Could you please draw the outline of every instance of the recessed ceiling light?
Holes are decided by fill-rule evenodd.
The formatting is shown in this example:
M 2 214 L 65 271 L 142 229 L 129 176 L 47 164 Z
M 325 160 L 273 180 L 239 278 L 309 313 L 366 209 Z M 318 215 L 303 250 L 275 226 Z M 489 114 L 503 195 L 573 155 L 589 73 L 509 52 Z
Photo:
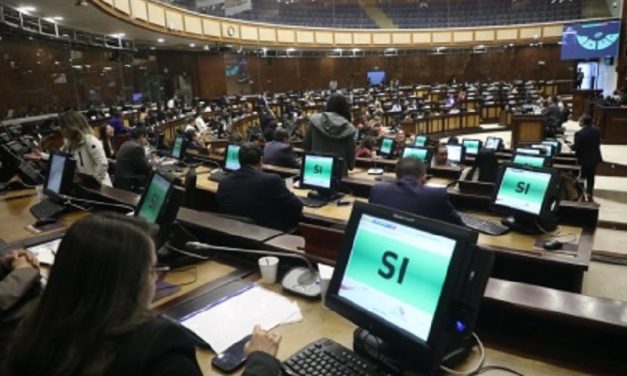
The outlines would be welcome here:
M 357 52 L 362 51 L 358 48 L 354 48 L 353 47 L 352 52 Z
M 126 36 L 126 34 L 124 33 L 113 33 L 115 34 L 110 34 L 111 37 L 118 38 L 122 38 Z
M 27 13 L 27 14 L 31 12 L 35 12 L 36 10 L 36 8 L 32 6 L 25 6 L 17 8 L 18 12 L 23 13 Z
M 204 50 L 208 50 L 211 48 L 207 45 L 205 45 L 204 48 Z
M 158 38 L 157 41 L 159 43 L 163 43 L 166 41 L 162 38 Z
M 342 52 L 342 48 L 335 48 L 334 51 L 337 52 Z
M 64 18 L 60 16 L 56 16 L 52 18 L 54 19 L 52 20 L 58 21 L 62 21 Z
M 153 46 L 152 47 L 151 45 L 150 50 L 154 50 L 157 48 Z
M 194 43 L 190 43 L 189 46 L 191 48 L 195 48 L 196 46 L 196 44 Z
M 292 52 L 296 50 L 297 49 L 293 48 L 289 47 L 291 48 L 287 48 L 287 52 Z

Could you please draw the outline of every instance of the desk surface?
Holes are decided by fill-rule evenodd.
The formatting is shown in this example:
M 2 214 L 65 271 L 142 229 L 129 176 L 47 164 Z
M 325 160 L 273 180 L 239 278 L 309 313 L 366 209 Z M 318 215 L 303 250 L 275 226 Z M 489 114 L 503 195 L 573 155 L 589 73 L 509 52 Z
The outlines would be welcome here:
M 290 295 L 290 299 L 297 302 L 303 315 L 303 321 L 277 327 L 272 331 L 282 335 L 282 339 L 277 356 L 280 360 L 284 360 L 304 346 L 322 337 L 330 338 L 352 349 L 352 335 L 356 326 L 352 323 L 334 312 L 322 307 L 321 302 L 308 300 Z M 526 354 L 519 353 L 493 345 L 484 339 L 486 347 L 486 364 L 507 366 L 527 375 L 587 375 L 585 373 L 563 368 L 556 364 L 552 364 L 550 359 L 531 358 Z M 203 280 L 199 279 L 196 283 L 184 287 L 178 294 L 169 296 L 157 302 L 154 306 L 161 306 L 175 299 L 200 286 L 211 278 L 225 275 L 231 271 L 232 267 L 208 260 L 196 266 L 199 276 L 203 275 Z M 212 368 L 210 364 L 214 353 L 210 350 L 198 348 L 196 353 L 198 362 L 204 375 L 223 375 L 225 374 Z M 165 281 L 178 284 L 187 282 L 185 272 L 170 274 Z M 469 358 L 460 365 L 460 369 L 473 366 L 479 357 L 473 352 Z M 279 284 L 272 285 L 261 285 L 281 294 Z M 240 375 L 241 371 L 234 374 Z

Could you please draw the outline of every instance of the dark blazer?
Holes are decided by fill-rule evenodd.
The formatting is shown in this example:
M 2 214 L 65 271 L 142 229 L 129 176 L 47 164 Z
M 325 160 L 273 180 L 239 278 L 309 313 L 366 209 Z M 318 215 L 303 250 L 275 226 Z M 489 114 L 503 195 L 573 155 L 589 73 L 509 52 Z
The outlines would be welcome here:
M 576 132 L 574 138 L 574 143 L 571 147 L 575 152 L 580 165 L 588 167 L 596 166 L 598 163 L 602 162 L 602 157 L 600 149 L 601 139 L 601 134 L 599 129 L 591 126 L 587 126 Z
M 445 188 L 441 188 L 429 187 L 422 184 L 415 179 L 410 177 L 406 177 L 394 183 L 379 183 L 372 187 L 369 198 L 370 203 L 382 205 L 416 214 L 422 216 L 444 221 L 454 224 L 463 226 L 463 222 L 451 203 L 449 199 Z
M 140 190 L 144 185 L 152 170 L 151 166 L 145 155 L 144 147 L 135 140 L 130 139 L 122 145 L 118 151 L 116 159 L 114 185 L 118 188 L 134 191 Z
M 296 227 L 301 216 L 303 206 L 300 200 L 288 190 L 279 175 L 262 172 L 251 166 L 244 165 L 238 170 L 227 175 L 219 184 L 216 197 L 219 210 L 223 213 L 251 218 L 259 225 L 285 231 L 289 231 Z
M 300 163 L 296 159 L 294 155 L 293 147 L 289 144 L 281 142 L 276 141 L 272 141 L 265 144 L 264 150 L 264 154 L 263 159 L 264 163 L 273 165 L 278 166 L 294 168 L 300 168 Z
M 187 330 L 178 324 L 164 318 L 154 318 L 140 325 L 129 333 L 121 337 L 116 345 L 117 355 L 105 374 L 107 376 L 198 376 L 202 375 L 196 359 L 196 340 Z M 279 374 L 280 366 L 278 361 L 267 353 L 255 352 L 249 356 L 243 376 L 275 376 Z

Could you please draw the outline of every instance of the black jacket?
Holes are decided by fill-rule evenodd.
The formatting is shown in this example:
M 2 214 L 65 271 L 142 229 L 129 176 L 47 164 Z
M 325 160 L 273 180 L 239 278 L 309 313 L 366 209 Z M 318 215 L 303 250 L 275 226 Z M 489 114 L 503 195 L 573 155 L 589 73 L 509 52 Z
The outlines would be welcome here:
M 180 375 L 191 376 L 202 375 L 196 359 L 196 341 L 186 329 L 176 323 L 163 318 L 155 318 L 142 324 L 132 331 L 121 338 L 116 347 L 117 356 L 104 375 L 109 376 L 176 376 Z M 280 364 L 275 358 L 266 353 L 256 352 L 249 356 L 243 376 L 278 376 L 280 368 Z
M 296 159 L 294 155 L 293 147 L 289 144 L 281 142 L 276 141 L 272 141 L 265 144 L 264 150 L 264 154 L 263 159 L 264 163 L 273 165 L 278 166 L 292 168 L 300 168 L 300 163 Z
M 296 227 L 301 216 L 303 206 L 300 200 L 289 191 L 279 175 L 262 172 L 251 166 L 242 166 L 240 169 L 229 174 L 219 184 L 216 197 L 219 210 L 223 213 L 251 218 L 259 225 L 285 231 L 289 231 Z
M 115 170 L 115 178 L 114 185 L 118 188 L 134 191 L 140 190 L 144 185 L 152 169 L 152 168 L 146 157 L 143 146 L 131 138 L 123 144 L 117 152 Z
M 576 132 L 574 138 L 574 142 L 572 148 L 575 152 L 580 165 L 588 167 L 596 166 L 598 163 L 602 162 L 602 157 L 600 149 L 601 139 L 601 134 L 599 129 L 591 126 L 587 126 Z
M 333 112 L 325 112 L 310 116 L 310 124 L 307 128 L 303 143 L 304 150 L 318 153 L 334 155 L 343 159 L 343 175 L 348 176 L 348 170 L 352 170 L 355 165 L 355 152 L 356 146 L 354 137 L 356 130 L 354 126 L 345 118 Z
M 430 218 L 447 222 L 453 224 L 463 226 L 463 223 L 459 215 L 449 200 L 447 192 L 445 188 L 428 187 L 422 184 L 413 178 L 407 177 L 393 183 L 379 183 L 372 187 L 369 196 L 369 202 L 375 204 L 382 205 Z

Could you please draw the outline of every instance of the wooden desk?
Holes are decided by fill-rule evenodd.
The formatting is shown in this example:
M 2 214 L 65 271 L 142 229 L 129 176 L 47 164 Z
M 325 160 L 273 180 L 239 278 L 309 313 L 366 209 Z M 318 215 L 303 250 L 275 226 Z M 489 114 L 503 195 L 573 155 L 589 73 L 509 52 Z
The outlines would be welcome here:
M 512 115 L 512 124 L 511 147 L 514 148 L 521 142 L 539 142 L 543 140 L 544 132 L 544 115 Z
M 596 104 L 594 108 L 594 123 L 600 128 L 603 141 L 604 144 L 627 144 L 627 107 L 607 107 Z
M 36 219 L 32 215 L 29 210 L 31 206 L 39 202 L 38 197 L 34 189 L 15 192 L 11 192 L 0 200 L 0 217 L 3 221 L 0 221 L 0 239 L 7 243 L 16 243 L 28 238 L 34 237 L 36 235 L 25 229 L 26 226 L 35 223 Z M 87 214 L 84 212 L 78 211 L 60 215 L 59 220 L 65 226 L 50 232 L 61 232 L 78 220 Z
M 310 300 L 289 295 L 290 300 L 296 301 L 300 308 L 303 318 L 301 322 L 276 327 L 273 332 L 281 335 L 282 339 L 277 356 L 278 360 L 284 360 L 306 345 L 322 337 L 330 338 L 348 348 L 352 348 L 353 332 L 356 328 L 354 324 L 334 312 L 323 307 L 319 300 Z M 573 361 L 565 364 L 555 359 L 547 358 L 537 353 L 532 355 L 519 349 L 513 348 L 511 340 L 506 347 L 501 345 L 496 341 L 492 342 L 487 334 L 482 338 L 486 349 L 486 364 L 495 364 L 510 367 L 526 375 L 587 375 L 579 362 Z M 200 289 L 213 278 L 224 277 L 233 272 L 233 267 L 216 262 L 210 261 L 197 264 L 199 280 L 190 286 L 186 286 L 178 293 L 156 302 L 155 308 L 160 309 L 174 302 L 180 303 L 190 299 L 194 296 L 194 290 Z M 196 354 L 199 365 L 204 375 L 223 375 L 225 374 L 211 367 L 211 359 L 215 354 L 209 349 L 198 348 Z M 184 283 L 188 280 L 184 272 L 176 275 L 169 275 L 165 280 L 171 283 Z M 468 368 L 475 364 L 478 358 L 477 352 L 473 352 L 458 368 Z M 282 293 L 279 284 L 267 285 L 261 285 L 278 293 Z M 249 279 L 253 281 L 259 278 L 256 273 Z M 479 330 L 477 335 L 482 336 L 483 332 Z M 241 376 L 241 371 L 234 373 Z M 200 275 L 205 279 L 200 281 Z

